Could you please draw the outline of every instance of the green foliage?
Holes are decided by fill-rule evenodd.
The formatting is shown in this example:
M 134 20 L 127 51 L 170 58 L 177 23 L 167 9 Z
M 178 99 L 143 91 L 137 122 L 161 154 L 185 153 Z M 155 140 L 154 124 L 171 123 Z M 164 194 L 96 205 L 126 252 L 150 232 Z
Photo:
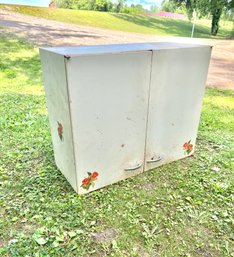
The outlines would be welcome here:
M 225 8 L 223 13 L 222 16 L 223 20 L 231 21 L 234 22 L 234 6 L 233 8 L 229 10 L 226 8 Z
M 159 11 L 159 7 L 157 5 L 153 5 L 150 7 L 150 11 L 154 13 Z
M 120 13 L 124 6 L 124 3 L 127 1 L 125 0 L 117 0 L 117 3 L 115 5 L 114 12 Z
M 143 5 L 138 4 L 136 5 L 132 4 L 131 7 L 124 6 L 126 7 L 122 8 L 121 13 L 132 14 L 141 14 L 146 12 L 146 10 L 141 6 Z
M 229 257 L 234 256 L 233 234 L 234 214 L 233 198 L 234 180 L 234 140 L 233 136 L 234 122 L 234 96 L 232 91 L 224 91 L 212 89 L 207 89 L 202 113 L 197 143 L 194 156 L 155 169 L 81 197 L 77 195 L 56 167 L 54 159 L 45 101 L 44 91 L 41 80 L 41 74 L 38 50 L 20 39 L 1 33 L 0 48 L 0 150 L 0 256 L 10 256 L 14 257 L 29 256 L 109 256 L 125 257 L 140 256 L 191 256 L 195 257 L 206 256 L 216 256 Z
M 99 11 L 111 11 L 113 6 L 112 2 L 103 0 L 96 0 L 94 7 L 94 10 Z
M 94 0 L 79 0 L 79 2 L 77 4 L 77 8 L 73 8 L 75 9 L 86 10 L 94 10 L 96 1 Z
M 177 7 L 177 6 L 174 2 L 170 1 L 164 0 L 161 5 L 162 7 L 161 6 L 162 11 L 169 12 L 177 12 L 175 11 Z
M 164 0 L 161 4 L 161 10 L 167 12 L 177 13 L 181 13 L 185 14 L 186 12 L 186 8 L 185 3 L 181 3 L 179 6 L 176 2 L 169 0 Z
M 78 1 L 76 0 L 57 0 L 59 1 L 55 1 L 55 2 L 58 7 L 70 9 L 77 9 L 78 3 Z
M 141 13 L 145 12 L 145 11 L 141 5 L 136 5 L 132 4 L 130 7 L 126 5 L 125 4 L 126 0 L 119 0 L 115 2 L 113 2 L 110 0 L 56 0 L 55 3 L 57 7 L 62 8 L 69 9 L 90 10 L 108 12 L 122 13 L 135 14 Z
M 120 0 L 116 3 L 114 3 L 110 0 L 56 0 L 55 3 L 57 7 L 61 8 L 70 9 L 89 10 L 101 11 L 108 12 L 112 11 L 113 12 L 119 12 L 122 10 L 123 6 L 123 4 L 125 0 Z

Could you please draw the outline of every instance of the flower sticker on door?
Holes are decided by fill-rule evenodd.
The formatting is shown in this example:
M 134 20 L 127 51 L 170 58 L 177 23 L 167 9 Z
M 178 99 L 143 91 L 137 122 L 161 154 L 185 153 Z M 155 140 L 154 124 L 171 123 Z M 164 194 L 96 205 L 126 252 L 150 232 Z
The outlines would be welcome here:
M 189 141 L 184 143 L 183 145 L 183 149 L 185 152 L 185 154 L 190 154 L 192 152 L 193 148 L 193 144 L 191 144 L 191 140 L 189 140 Z
M 58 128 L 57 129 L 60 140 L 63 141 L 63 127 L 61 123 L 60 122 L 56 122 L 58 123 Z
M 82 182 L 82 183 L 81 187 L 87 190 L 89 190 L 90 186 L 94 187 L 95 183 L 95 180 L 96 182 L 98 175 L 99 177 L 99 173 L 96 171 L 91 172 L 93 173 L 88 172 L 87 175 L 88 173 L 88 177 L 85 178 Z

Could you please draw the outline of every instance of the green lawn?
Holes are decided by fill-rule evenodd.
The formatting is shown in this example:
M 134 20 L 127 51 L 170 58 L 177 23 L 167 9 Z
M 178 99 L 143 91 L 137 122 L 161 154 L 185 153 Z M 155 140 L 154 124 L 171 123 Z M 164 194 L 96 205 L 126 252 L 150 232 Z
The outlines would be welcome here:
M 87 256 L 112 256 L 116 257 L 135 256 L 149 256 L 170 257 L 174 256 L 201 257 L 206 256 L 229 257 L 234 256 L 234 220 L 234 191 L 234 140 L 233 136 L 234 124 L 234 95 L 232 91 L 226 91 L 207 89 L 201 118 L 196 151 L 194 156 L 161 167 L 81 197 L 77 195 L 56 167 L 54 161 L 43 87 L 42 82 L 38 49 L 15 37 L 1 33 L 0 38 L 0 183 L 0 256 Z
M 139 15 L 132 15 L 111 13 L 90 11 L 73 10 L 63 9 L 53 9 L 38 7 L 31 7 L 11 5 L 12 6 L 0 5 L 0 8 L 14 11 L 25 14 L 31 15 L 48 19 L 61 21 L 78 24 L 98 27 L 129 32 L 132 32 L 161 35 L 174 36 L 190 37 L 192 28 L 192 24 L 187 20 L 180 20 L 156 17 L 150 17 Z M 210 35 L 211 20 L 200 20 L 195 28 L 194 37 L 208 38 L 212 38 Z M 215 38 L 223 38 L 233 36 L 232 26 L 232 22 L 221 22 L 221 27 L 219 33 Z

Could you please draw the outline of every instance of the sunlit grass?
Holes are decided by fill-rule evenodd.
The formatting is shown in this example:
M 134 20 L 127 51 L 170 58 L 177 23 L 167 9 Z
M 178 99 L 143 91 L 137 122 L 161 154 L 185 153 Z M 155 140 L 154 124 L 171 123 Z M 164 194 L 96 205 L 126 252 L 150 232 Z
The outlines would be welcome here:
M 0 5 L 0 8 L 15 11 L 21 13 L 38 17 L 70 23 L 97 27 L 128 32 L 132 32 L 150 34 L 160 35 L 189 37 L 191 36 L 192 24 L 189 20 L 185 19 L 184 20 L 178 19 L 171 19 L 162 17 L 158 17 L 139 15 L 120 14 L 103 12 L 89 11 L 78 10 L 58 9 L 54 9 L 39 7 L 34 7 L 10 5 Z M 194 37 L 211 37 L 210 33 L 211 21 L 209 20 L 198 20 L 195 28 Z M 233 34 L 231 22 L 221 23 L 221 27 L 219 33 L 215 38 L 220 38 L 229 37 Z
M 233 99 L 234 95 L 230 95 L 232 96 L 212 96 L 208 97 L 205 99 L 205 103 L 208 103 L 214 105 L 214 106 L 222 108 L 222 107 L 230 109 L 234 109 L 234 104 Z

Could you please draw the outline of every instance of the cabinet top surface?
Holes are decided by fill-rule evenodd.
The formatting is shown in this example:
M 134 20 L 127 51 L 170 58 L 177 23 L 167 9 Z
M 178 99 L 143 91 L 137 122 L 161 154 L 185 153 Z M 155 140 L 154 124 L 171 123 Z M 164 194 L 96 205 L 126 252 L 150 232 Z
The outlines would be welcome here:
M 53 47 L 41 48 L 42 51 L 47 51 L 55 53 L 60 55 L 67 56 L 76 56 L 89 55 L 110 54 L 130 52 L 149 51 L 156 50 L 154 51 L 160 50 L 175 49 L 184 48 L 205 47 L 209 47 L 211 46 L 192 44 L 179 43 L 165 42 L 159 42 L 155 43 L 142 43 L 122 44 L 100 45 L 80 46 L 58 47 Z

